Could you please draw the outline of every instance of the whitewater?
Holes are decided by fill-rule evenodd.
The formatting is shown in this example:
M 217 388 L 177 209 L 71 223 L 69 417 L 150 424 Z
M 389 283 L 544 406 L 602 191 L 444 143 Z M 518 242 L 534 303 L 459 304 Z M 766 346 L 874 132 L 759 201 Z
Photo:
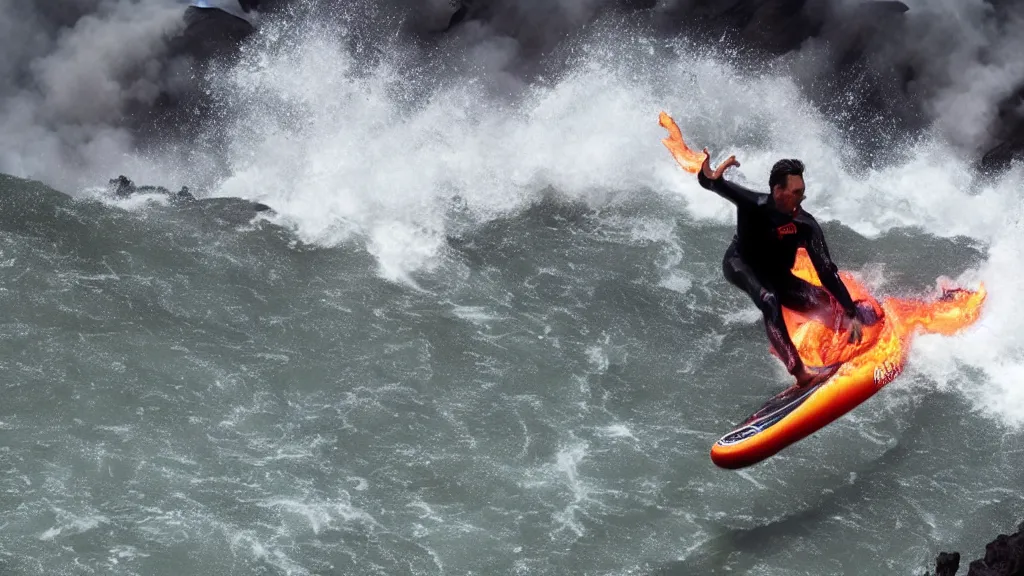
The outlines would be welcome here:
M 211 88 L 222 108 L 216 128 L 229 144 L 224 167 L 174 154 L 107 160 L 141 183 L 191 187 L 205 202 L 178 206 L 156 195 L 117 200 L 93 174 L 80 186 L 51 190 L 45 172 L 0 175 L 0 290 L 3 402 L 0 412 L 0 572 L 14 574 L 921 574 L 942 549 L 980 557 L 985 543 L 1024 516 L 1024 361 L 1021 262 L 1021 165 L 997 176 L 981 175 L 938 137 L 906 138 L 867 167 L 848 143 L 857 124 L 818 112 L 780 68 L 740 66 L 729 52 L 600 27 L 567 45 L 565 69 L 524 82 L 480 61 L 502 60 L 503 46 L 491 46 L 491 57 L 460 60 L 440 48 L 424 56 L 396 42 L 367 59 L 343 31 L 298 21 L 265 25 L 238 65 L 216 71 Z M 760 465 L 734 473 L 714 468 L 707 455 L 712 443 L 789 381 L 769 351 L 758 311 L 721 276 L 721 257 L 733 234 L 734 208 L 681 171 L 662 144 L 661 110 L 672 114 L 690 143 L 742 162 L 729 176 L 760 190 L 775 159 L 795 156 L 808 164 L 806 208 L 822 222 L 834 259 L 881 295 L 923 296 L 950 282 L 989 290 L 980 321 L 959 336 L 919 336 L 903 376 L 843 419 Z M 235 199 L 263 202 L 273 213 L 250 214 Z

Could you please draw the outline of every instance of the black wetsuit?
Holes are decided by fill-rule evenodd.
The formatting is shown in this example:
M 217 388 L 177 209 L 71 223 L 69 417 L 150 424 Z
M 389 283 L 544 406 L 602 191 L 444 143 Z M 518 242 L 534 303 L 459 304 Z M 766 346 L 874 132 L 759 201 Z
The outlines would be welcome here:
M 777 209 L 771 194 L 758 193 L 724 179 L 710 180 L 698 171 L 698 180 L 702 187 L 713 191 L 737 205 L 737 232 L 724 257 L 723 272 L 728 281 L 746 292 L 762 311 L 768 337 L 790 373 L 794 373 L 803 365 L 784 323 L 781 306 L 804 312 L 831 305 L 830 293 L 850 318 L 859 316 L 857 307 L 839 276 L 837 267 L 832 261 L 820 226 L 809 213 L 800 209 L 794 217 Z M 795 276 L 791 272 L 799 247 L 805 248 L 826 291 Z

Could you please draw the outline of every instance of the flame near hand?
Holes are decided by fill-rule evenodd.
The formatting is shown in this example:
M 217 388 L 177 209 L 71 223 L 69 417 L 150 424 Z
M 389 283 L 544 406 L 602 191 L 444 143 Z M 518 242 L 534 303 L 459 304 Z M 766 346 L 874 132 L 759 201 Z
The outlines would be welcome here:
M 703 152 L 696 152 L 690 149 L 682 137 L 680 129 L 672 118 L 665 112 L 661 112 L 659 116 L 659 124 L 669 131 L 669 137 L 662 139 L 662 143 L 666 146 L 682 169 L 688 172 L 695 174 L 700 170 L 706 156 Z

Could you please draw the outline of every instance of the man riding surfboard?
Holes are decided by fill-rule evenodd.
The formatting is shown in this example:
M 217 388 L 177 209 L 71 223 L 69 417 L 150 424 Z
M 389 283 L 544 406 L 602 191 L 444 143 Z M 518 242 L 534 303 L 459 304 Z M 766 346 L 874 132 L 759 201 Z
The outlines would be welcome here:
M 822 230 L 813 216 L 800 207 L 805 197 L 804 164 L 798 159 L 781 159 L 771 168 L 768 184 L 770 193 L 758 193 L 725 179 L 722 174 L 730 167 L 740 165 L 735 156 L 730 156 L 714 170 L 710 168 L 708 151 L 705 147 L 703 163 L 697 175 L 700 185 L 731 201 L 737 208 L 737 230 L 723 260 L 723 273 L 730 283 L 746 292 L 762 312 L 768 338 L 788 370 L 796 379 L 799 387 L 815 385 L 825 381 L 835 373 L 839 366 L 809 367 L 803 363 L 784 323 L 782 307 L 801 312 L 812 312 L 830 307 L 834 297 L 849 320 L 850 342 L 860 342 L 863 323 L 874 323 L 854 302 L 839 276 L 837 267 L 832 261 Z M 824 289 L 791 274 L 797 252 L 802 247 L 807 251 Z

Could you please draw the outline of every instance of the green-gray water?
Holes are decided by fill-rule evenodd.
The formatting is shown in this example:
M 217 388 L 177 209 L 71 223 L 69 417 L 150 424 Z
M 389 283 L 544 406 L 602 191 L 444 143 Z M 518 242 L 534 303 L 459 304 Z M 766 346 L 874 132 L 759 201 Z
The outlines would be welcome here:
M 510 103 L 467 81 L 424 83 L 394 62 L 355 71 L 344 44 L 314 37 L 281 46 L 261 45 L 215 87 L 228 104 L 229 177 L 198 188 L 199 204 L 116 199 L 94 189 L 102 180 L 56 191 L 27 179 L 0 177 L 0 574 L 228 575 L 640 574 L 921 575 L 942 549 L 977 558 L 994 535 L 1012 530 L 1024 515 L 1022 300 L 1019 168 L 994 180 L 973 179 L 956 155 L 931 142 L 909 146 L 872 171 L 845 166 L 840 127 L 809 110 L 784 78 L 744 75 L 711 56 L 627 42 L 610 52 L 591 44 L 564 76 L 530 87 Z M 905 374 L 843 419 L 760 465 L 738 472 L 714 468 L 707 454 L 713 442 L 788 382 L 752 303 L 722 278 L 721 259 L 732 233 L 732 208 L 678 169 L 660 142 L 659 110 L 669 110 L 694 144 L 743 161 L 730 177 L 760 187 L 773 160 L 794 155 L 808 162 L 808 208 L 823 223 L 835 261 L 862 277 L 880 296 L 933 294 L 939 276 L 986 285 L 990 293 L 982 319 L 962 336 L 917 338 Z M 160 186 L 194 185 L 192 172 L 159 166 Z M 257 215 L 239 197 L 264 202 L 275 210 Z

